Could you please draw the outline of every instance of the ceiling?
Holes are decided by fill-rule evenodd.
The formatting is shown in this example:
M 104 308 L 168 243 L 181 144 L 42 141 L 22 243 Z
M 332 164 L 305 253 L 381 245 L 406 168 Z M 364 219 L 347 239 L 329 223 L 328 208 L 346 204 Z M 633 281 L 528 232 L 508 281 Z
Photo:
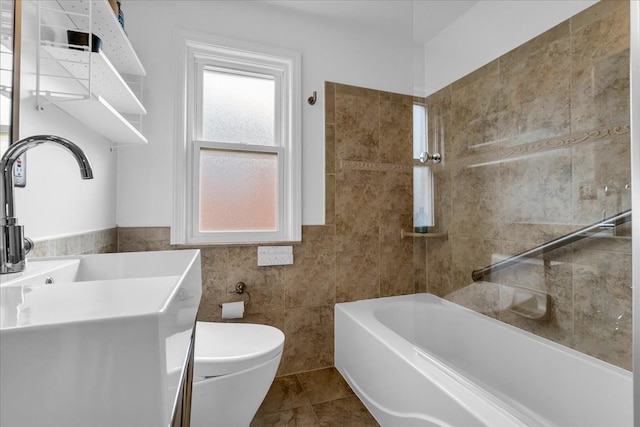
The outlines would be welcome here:
M 477 0 L 413 0 L 414 27 L 414 41 L 421 44 L 428 42 L 445 28 L 470 9 L 479 1 Z
M 414 42 L 424 44 L 476 4 L 479 0 L 329 0 L 261 0 L 266 4 L 295 11 L 366 28 L 380 31 L 386 34 L 401 34 L 407 31 L 407 25 L 413 26 Z

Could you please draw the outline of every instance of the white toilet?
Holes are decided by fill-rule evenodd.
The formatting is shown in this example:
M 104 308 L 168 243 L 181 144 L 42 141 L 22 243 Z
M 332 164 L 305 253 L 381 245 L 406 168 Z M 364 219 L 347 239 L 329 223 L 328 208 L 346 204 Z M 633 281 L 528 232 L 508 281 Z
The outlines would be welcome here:
M 194 375 L 192 395 L 191 427 L 245 427 L 249 425 L 267 393 L 274 379 L 282 354 L 284 342 L 284 335 L 279 329 L 265 325 L 238 323 L 221 323 L 197 322 L 196 327 Z

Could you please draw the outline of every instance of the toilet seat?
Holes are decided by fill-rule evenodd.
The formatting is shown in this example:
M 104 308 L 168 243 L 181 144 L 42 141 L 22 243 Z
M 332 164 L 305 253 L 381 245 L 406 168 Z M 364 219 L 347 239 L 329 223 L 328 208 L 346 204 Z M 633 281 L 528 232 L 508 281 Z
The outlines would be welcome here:
M 201 377 L 221 376 L 250 369 L 276 357 L 282 352 L 284 341 L 284 335 L 279 329 L 266 325 L 235 323 L 197 322 L 196 328 L 194 376 Z

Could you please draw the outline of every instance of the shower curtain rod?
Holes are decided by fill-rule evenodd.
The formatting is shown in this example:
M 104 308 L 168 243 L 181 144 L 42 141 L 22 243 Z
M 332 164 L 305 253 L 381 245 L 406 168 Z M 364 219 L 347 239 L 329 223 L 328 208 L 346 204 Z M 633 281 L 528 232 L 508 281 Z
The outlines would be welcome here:
M 538 256 L 575 242 L 592 236 L 598 233 L 604 229 L 610 229 L 630 221 L 631 219 L 631 209 L 625 211 L 571 233 L 550 241 L 524 252 L 472 272 L 472 278 L 475 282 L 484 280 L 485 276 L 521 262 L 523 258 L 530 258 Z

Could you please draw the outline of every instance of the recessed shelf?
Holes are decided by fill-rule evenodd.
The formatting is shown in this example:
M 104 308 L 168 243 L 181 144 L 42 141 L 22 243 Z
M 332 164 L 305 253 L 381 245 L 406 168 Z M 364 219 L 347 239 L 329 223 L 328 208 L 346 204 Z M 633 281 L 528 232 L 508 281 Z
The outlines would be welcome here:
M 95 99 L 86 99 L 61 101 L 56 103 L 57 106 L 71 115 L 86 126 L 109 139 L 117 146 L 146 144 L 148 140 L 100 96 L 99 96 Z
M 448 232 L 438 233 L 417 233 L 405 231 L 404 229 L 401 229 L 401 238 L 410 237 L 428 238 L 448 240 Z

